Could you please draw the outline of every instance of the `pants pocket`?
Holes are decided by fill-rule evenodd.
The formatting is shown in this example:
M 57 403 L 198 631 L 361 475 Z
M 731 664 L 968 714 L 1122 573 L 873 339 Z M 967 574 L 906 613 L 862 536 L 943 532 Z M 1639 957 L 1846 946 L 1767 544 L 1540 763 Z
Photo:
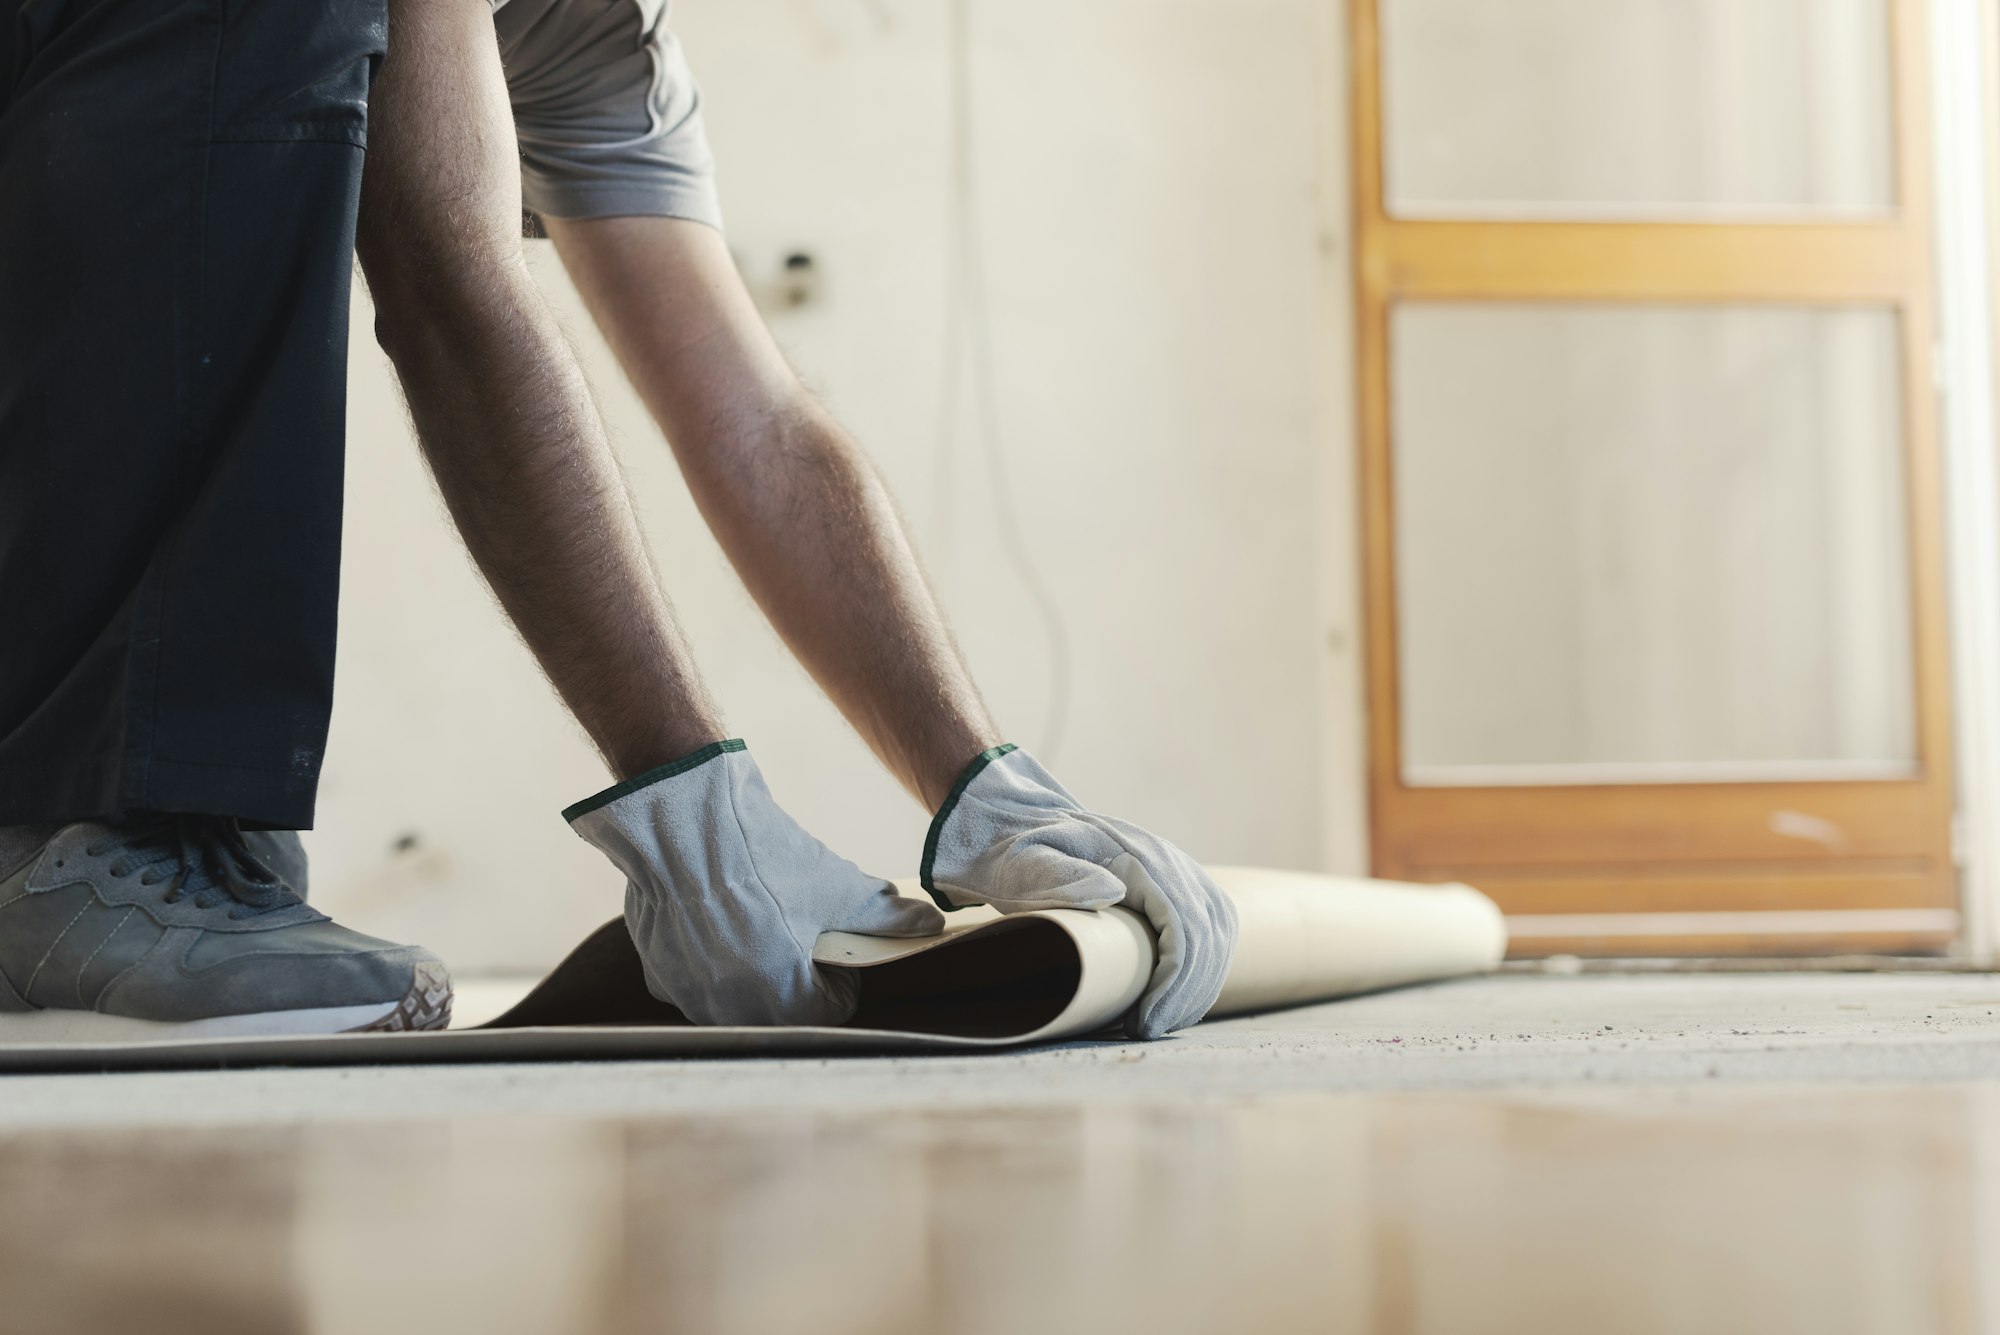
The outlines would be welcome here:
M 235 0 L 226 19 L 216 87 L 216 140 L 328 140 L 365 146 L 368 92 L 387 48 L 386 0 Z

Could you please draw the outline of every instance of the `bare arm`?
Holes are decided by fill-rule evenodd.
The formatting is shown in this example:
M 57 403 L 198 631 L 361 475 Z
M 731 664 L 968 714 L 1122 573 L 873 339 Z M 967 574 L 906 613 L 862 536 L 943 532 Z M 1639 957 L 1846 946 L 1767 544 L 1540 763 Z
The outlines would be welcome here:
M 745 291 L 721 237 L 705 225 L 675 219 L 634 217 L 547 223 L 562 258 L 628 374 L 666 435 L 701 512 L 751 593 L 796 655 L 892 773 L 930 810 L 941 805 L 954 779 L 974 756 L 1000 740 L 932 596 L 887 489 L 863 453 L 803 387 L 773 341 Z
M 550 680 L 621 779 L 687 754 L 725 736 L 648 561 L 634 513 L 579 367 L 525 267 L 519 245 L 519 158 L 487 0 L 393 0 L 390 9 L 392 50 L 371 97 L 370 138 L 361 206 L 358 249 L 376 305 L 378 337 L 397 367 L 428 463 L 473 557 Z

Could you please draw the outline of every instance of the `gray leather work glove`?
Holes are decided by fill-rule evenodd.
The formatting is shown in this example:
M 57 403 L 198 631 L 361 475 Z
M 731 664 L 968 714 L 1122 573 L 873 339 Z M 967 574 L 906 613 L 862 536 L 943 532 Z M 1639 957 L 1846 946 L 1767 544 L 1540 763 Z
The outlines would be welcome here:
M 932 822 L 921 867 L 922 884 L 944 908 L 984 902 L 1007 914 L 1047 908 L 1098 909 L 1119 903 L 1147 918 L 1158 937 L 1158 961 L 1146 989 L 1125 1023 L 1131 1036 L 1149 1040 L 1200 1021 L 1219 995 L 1233 953 L 1238 923 L 1233 904 L 1199 865 L 1175 846 L 1131 824 L 1087 811 L 1027 753 L 1009 744 L 983 753 L 966 769 Z
M 572 829 L 610 858 L 628 878 L 624 915 L 653 994 L 703 1025 L 837 1025 L 852 1017 L 859 985 L 849 973 L 827 973 L 815 966 L 810 955 L 821 931 L 836 930 L 896 937 L 927 936 L 942 931 L 944 916 L 930 904 L 898 896 L 892 884 L 833 854 L 778 807 L 741 740 L 727 740 L 629 780 L 564 810 Z

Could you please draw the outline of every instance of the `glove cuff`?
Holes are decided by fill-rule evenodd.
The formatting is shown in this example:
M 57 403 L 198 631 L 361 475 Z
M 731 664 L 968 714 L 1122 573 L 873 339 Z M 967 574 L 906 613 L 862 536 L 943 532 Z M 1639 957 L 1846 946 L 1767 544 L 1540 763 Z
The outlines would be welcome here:
M 948 912 L 967 905 L 955 904 L 938 889 L 934 881 L 934 866 L 944 825 L 957 806 L 965 791 L 987 766 L 1019 748 L 1014 744 L 1007 743 L 986 750 L 972 760 L 959 775 L 929 825 L 920 866 L 920 883 L 940 909 Z
M 727 753 L 747 751 L 747 745 L 743 740 L 732 738 L 709 744 L 690 754 L 627 779 L 563 809 L 562 816 L 565 821 L 570 822 L 663 780 L 688 772 Z M 960 789 L 955 788 L 953 792 L 954 801 Z

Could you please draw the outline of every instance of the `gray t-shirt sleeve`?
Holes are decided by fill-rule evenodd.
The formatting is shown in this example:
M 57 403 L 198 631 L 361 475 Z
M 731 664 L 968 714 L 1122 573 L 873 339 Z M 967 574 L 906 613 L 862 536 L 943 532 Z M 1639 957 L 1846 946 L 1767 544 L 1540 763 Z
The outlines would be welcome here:
M 720 228 L 722 223 L 699 92 L 680 46 L 666 25 L 667 0 L 504 0 L 494 16 L 521 151 L 523 204 L 533 214 L 564 219 L 641 215 L 686 218 Z

